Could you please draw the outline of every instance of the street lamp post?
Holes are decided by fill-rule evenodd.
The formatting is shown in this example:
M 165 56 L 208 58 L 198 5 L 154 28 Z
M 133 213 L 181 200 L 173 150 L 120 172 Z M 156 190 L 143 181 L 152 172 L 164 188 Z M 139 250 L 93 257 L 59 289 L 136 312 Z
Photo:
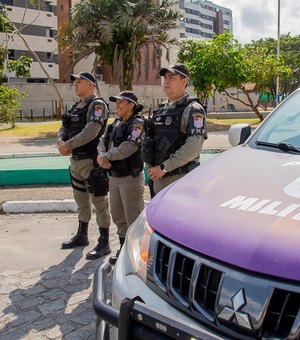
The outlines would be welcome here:
M 278 0 L 278 9 L 277 32 L 277 60 L 279 60 L 280 50 L 280 0 Z M 279 76 L 277 76 L 276 83 L 276 107 L 279 103 Z

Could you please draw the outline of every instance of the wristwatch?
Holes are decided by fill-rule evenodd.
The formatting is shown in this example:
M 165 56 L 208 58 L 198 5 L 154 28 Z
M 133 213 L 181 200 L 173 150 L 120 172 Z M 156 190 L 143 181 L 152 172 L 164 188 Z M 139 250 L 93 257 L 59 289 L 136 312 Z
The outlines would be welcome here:
M 164 163 L 160 164 L 160 169 L 165 173 L 169 172 L 166 170 L 168 169 L 166 169 L 164 164 L 162 164 Z

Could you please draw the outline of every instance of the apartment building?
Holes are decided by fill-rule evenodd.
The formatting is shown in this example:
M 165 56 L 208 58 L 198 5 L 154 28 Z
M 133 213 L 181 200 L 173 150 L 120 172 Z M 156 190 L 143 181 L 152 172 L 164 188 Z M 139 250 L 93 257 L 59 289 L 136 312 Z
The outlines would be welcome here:
M 228 8 L 217 5 L 210 1 L 198 0 L 180 0 L 180 7 L 184 13 L 185 20 L 181 22 L 181 26 L 184 31 L 180 33 L 180 38 L 193 37 L 199 39 L 212 39 L 214 34 L 222 34 L 226 30 L 233 33 L 233 28 L 232 11 Z
M 41 61 L 44 68 L 54 80 L 59 79 L 58 54 L 55 37 L 57 34 L 57 16 L 56 14 L 57 0 L 41 0 L 40 6 L 32 6 L 29 1 L 23 0 L 0 0 L 6 7 L 7 13 L 9 18 L 18 28 L 22 28 L 22 34 L 26 40 L 31 49 L 35 51 Z M 22 55 L 32 57 L 32 54 L 29 52 L 22 39 L 13 32 L 9 34 L 0 33 L 0 44 L 5 47 L 8 52 L 8 58 L 17 59 Z M 38 63 L 34 60 L 32 64 L 31 75 L 28 79 L 15 77 L 15 74 L 11 72 L 6 75 L 11 83 L 47 83 L 48 79 L 44 72 Z

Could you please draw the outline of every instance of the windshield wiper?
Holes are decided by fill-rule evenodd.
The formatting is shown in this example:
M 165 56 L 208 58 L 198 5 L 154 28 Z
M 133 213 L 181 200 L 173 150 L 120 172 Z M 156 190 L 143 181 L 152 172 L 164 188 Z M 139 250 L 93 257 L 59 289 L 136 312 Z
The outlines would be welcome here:
M 256 145 L 259 145 L 264 146 L 277 148 L 284 151 L 291 151 L 295 152 L 300 153 L 300 148 L 292 145 L 293 144 L 285 143 L 286 142 L 273 143 L 262 141 L 258 141 L 260 140 L 256 141 Z

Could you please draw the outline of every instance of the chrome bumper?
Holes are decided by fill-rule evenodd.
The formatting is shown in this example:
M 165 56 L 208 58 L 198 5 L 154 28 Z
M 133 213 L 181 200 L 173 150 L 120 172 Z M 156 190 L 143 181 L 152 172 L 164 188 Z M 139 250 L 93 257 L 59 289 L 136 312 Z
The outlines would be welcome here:
M 174 317 L 171 318 L 166 315 L 143 303 L 141 298 L 138 297 L 133 299 L 125 298 L 122 302 L 121 307 L 119 311 L 112 307 L 107 296 L 107 276 L 112 272 L 112 267 L 108 262 L 104 262 L 99 267 L 94 275 L 93 296 L 93 307 L 98 318 L 102 321 L 119 328 L 119 339 L 128 340 L 147 338 L 147 340 L 162 339 L 180 339 L 182 340 L 193 339 L 214 340 L 222 338 L 199 326 Z

